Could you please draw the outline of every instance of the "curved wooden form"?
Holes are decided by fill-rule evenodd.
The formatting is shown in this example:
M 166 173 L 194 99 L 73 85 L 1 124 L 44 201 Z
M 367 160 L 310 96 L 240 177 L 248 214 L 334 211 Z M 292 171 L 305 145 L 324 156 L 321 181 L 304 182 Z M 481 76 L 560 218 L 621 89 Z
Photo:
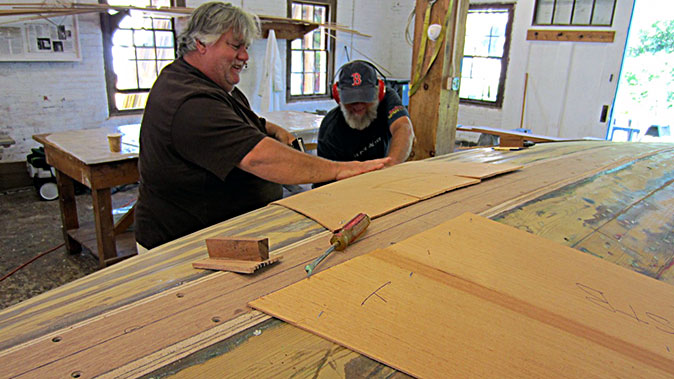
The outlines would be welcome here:
M 6 309 L 0 311 L 0 377 L 95 377 L 135 377 L 147 374 L 191 377 L 204 375 L 257 377 L 325 374 L 388 377 L 401 374 L 368 359 L 248 308 L 247 302 L 305 278 L 304 266 L 327 248 L 331 233 L 310 219 L 281 206 L 271 205 L 165 244 L 144 255 L 137 256 Z M 671 144 L 615 143 L 598 140 L 541 144 L 523 150 L 506 152 L 478 148 L 434 158 L 442 161 L 510 163 L 524 166 L 522 170 L 437 196 L 374 219 L 364 236 L 346 250 L 333 255 L 322 264 L 322 270 L 373 250 L 386 247 L 468 211 L 479 214 L 597 256 L 662 281 L 674 285 L 674 255 L 670 233 L 674 224 L 674 148 Z M 251 276 L 192 269 L 192 262 L 207 257 L 205 239 L 219 236 L 269 237 L 270 255 L 283 254 L 284 260 Z

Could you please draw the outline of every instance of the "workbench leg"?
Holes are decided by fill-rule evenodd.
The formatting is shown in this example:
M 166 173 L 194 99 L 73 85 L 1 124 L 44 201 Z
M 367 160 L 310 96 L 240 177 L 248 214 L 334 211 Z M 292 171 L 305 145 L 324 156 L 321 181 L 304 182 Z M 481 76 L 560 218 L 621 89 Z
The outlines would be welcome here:
M 110 188 L 102 189 L 92 190 L 94 217 L 96 231 L 99 262 L 101 268 L 106 267 L 106 262 L 110 259 L 117 258 L 114 231 L 114 227 L 112 210 L 111 193 Z
M 79 228 L 79 224 L 77 210 L 74 187 L 74 180 L 57 170 L 56 173 L 57 186 L 59 195 L 59 202 L 62 224 L 62 230 L 67 251 L 74 254 L 80 253 L 82 249 L 81 244 L 74 239 L 68 234 L 68 230 Z

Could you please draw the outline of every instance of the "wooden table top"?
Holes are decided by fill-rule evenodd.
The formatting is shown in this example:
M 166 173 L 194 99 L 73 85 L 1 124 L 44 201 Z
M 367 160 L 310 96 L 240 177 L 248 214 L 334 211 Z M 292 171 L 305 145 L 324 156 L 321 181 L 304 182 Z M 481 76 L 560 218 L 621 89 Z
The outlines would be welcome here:
M 310 376 L 327 369 L 336 376 L 363 375 L 386 377 L 394 371 L 374 361 L 248 308 L 246 302 L 305 278 L 304 266 L 329 247 L 330 233 L 314 221 L 278 205 L 270 205 L 155 248 L 148 254 L 137 256 L 6 309 L 0 311 L 0 376 L 137 376 L 150 373 L 188 377 L 203 376 Z M 469 211 L 544 237 L 662 281 L 674 285 L 672 225 L 674 220 L 674 145 L 591 141 L 538 144 L 524 150 L 505 152 L 486 148 L 472 149 L 434 158 L 446 161 L 509 163 L 524 165 L 523 170 L 483 181 L 478 185 L 455 190 L 374 219 L 365 235 L 348 249 L 323 262 L 321 270 L 394 243 Z M 284 260 L 251 276 L 192 269 L 191 262 L 208 257 L 204 239 L 217 236 L 269 237 L 271 255 L 282 254 Z
M 69 155 L 87 165 L 106 163 L 129 159 L 137 159 L 139 150 L 139 138 L 140 124 L 131 124 L 122 126 L 87 129 L 71 130 L 60 132 L 36 135 L 32 138 L 45 145 L 49 145 Z M 118 133 L 122 134 L 122 148 L 120 152 L 111 152 L 109 148 L 107 134 Z

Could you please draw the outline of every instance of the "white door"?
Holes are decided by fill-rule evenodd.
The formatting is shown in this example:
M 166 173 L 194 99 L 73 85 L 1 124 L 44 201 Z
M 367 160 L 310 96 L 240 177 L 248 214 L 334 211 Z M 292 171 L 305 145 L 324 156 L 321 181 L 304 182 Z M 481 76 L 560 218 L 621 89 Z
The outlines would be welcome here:
M 577 30 L 616 31 L 613 43 L 584 42 L 530 41 L 526 69 L 528 75 L 523 128 L 531 129 L 533 133 L 557 137 L 572 138 L 593 137 L 605 139 L 612 104 L 615 97 L 620 70 L 634 0 L 617 0 L 612 27 L 567 26 L 553 28 L 561 30 Z

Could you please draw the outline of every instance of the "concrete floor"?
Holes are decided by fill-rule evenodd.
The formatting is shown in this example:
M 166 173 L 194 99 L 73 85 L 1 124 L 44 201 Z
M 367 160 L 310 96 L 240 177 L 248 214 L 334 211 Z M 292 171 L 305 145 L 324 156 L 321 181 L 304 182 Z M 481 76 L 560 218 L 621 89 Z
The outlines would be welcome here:
M 4 276 L 16 268 L 39 254 L 63 243 L 60 214 L 58 201 L 40 201 L 34 186 L 0 192 L 0 240 L 3 244 L 0 255 L 0 278 Z M 24 267 L 0 283 L 0 309 L 7 307 L 74 280 L 98 270 L 98 259 L 85 248 L 80 254 L 69 254 L 64 247 L 60 247 Z M 137 197 L 137 187 L 134 185 L 116 188 L 112 196 L 113 207 L 118 208 L 126 205 Z M 90 193 L 76 195 L 80 223 L 93 221 L 93 211 Z

